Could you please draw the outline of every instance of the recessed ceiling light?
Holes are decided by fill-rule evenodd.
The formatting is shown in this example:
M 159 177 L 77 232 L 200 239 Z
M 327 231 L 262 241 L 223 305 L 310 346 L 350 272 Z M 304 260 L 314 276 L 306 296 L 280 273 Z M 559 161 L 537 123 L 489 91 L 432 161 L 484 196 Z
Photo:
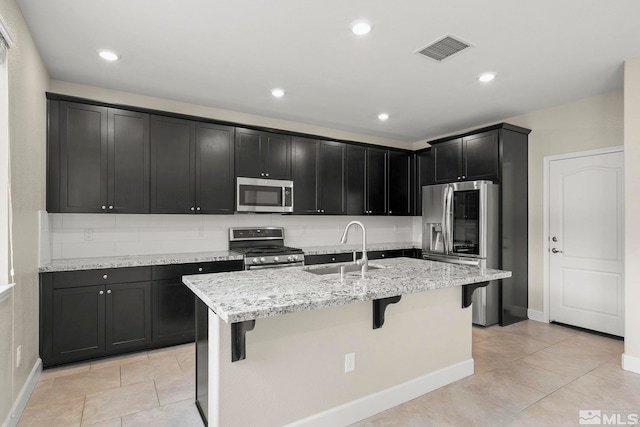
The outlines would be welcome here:
M 119 59 L 119 57 L 115 52 L 107 50 L 99 50 L 98 52 L 99 56 L 105 60 L 110 61 L 114 61 Z
M 388 119 L 389 118 L 389 114 L 385 113 L 381 113 L 378 115 L 378 119 L 382 121 L 384 121 Z
M 274 88 L 276 89 L 273 89 L 271 93 L 272 93 L 273 96 L 279 98 L 283 96 L 284 96 L 285 92 L 284 90 L 278 88 Z
M 480 75 L 478 78 L 481 82 L 487 82 L 492 81 L 495 77 L 495 73 L 491 73 L 489 72 L 490 73 L 485 73 Z
M 364 35 L 370 32 L 372 28 L 371 24 L 367 22 L 363 21 L 358 21 L 358 22 L 353 23 L 351 28 L 353 33 L 357 35 Z

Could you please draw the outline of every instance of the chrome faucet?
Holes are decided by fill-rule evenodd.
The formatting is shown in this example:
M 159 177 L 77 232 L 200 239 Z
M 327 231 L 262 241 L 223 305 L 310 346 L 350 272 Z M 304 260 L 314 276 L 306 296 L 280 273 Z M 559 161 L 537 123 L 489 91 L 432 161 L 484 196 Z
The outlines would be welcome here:
M 346 244 L 349 230 L 352 225 L 358 225 L 362 230 L 362 258 L 356 262 L 361 266 L 361 271 L 363 279 L 367 270 L 368 272 L 368 261 L 366 245 L 366 229 L 363 223 L 359 221 L 350 221 L 347 225 L 342 236 L 341 241 L 342 244 Z M 355 254 L 354 257 L 355 260 Z

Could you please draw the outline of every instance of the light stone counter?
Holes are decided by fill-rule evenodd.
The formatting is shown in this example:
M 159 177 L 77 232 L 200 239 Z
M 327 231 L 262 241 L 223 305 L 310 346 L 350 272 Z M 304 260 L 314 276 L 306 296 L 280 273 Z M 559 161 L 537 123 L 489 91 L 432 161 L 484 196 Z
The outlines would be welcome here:
M 344 282 L 340 281 L 339 274 L 317 275 L 304 271 L 304 267 L 295 267 L 197 275 L 193 276 L 183 276 L 183 282 L 225 322 L 232 323 L 285 314 L 396 296 L 483 282 L 511 277 L 511 272 L 439 262 L 404 258 L 371 261 L 370 265 L 385 267 L 369 271 L 365 279 L 354 273 L 346 277 Z
M 242 260 L 244 256 L 230 251 L 221 251 L 217 252 L 180 253 L 172 254 L 165 254 L 110 257 L 81 258 L 54 260 L 38 268 L 40 273 L 53 272 L 85 270 L 142 266 L 180 264 L 190 263 L 222 261 L 233 260 Z

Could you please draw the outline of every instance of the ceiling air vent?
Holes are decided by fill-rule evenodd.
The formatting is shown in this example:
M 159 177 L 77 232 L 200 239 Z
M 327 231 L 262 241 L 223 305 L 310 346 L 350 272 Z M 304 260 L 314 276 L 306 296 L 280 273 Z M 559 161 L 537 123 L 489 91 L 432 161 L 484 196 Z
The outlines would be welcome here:
M 470 47 L 472 45 L 450 35 L 446 35 L 416 52 L 438 62 L 441 62 L 457 54 Z

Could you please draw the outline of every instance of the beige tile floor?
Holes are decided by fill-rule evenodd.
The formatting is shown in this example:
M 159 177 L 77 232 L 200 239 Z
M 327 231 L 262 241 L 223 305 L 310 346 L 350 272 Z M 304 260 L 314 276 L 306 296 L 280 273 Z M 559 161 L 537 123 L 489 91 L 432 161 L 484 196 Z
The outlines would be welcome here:
M 203 425 L 194 403 L 195 385 L 195 368 L 194 343 L 163 349 L 110 358 L 90 363 L 82 363 L 43 371 L 37 385 L 19 422 L 18 427 L 37 426 L 57 427 L 80 426 L 123 427 L 137 426 L 198 427 Z
M 615 411 L 625 416 L 630 413 L 640 413 L 640 376 L 620 369 L 623 342 L 559 326 L 529 321 L 505 327 L 473 328 L 473 352 L 476 374 L 353 425 L 353 427 L 378 426 L 536 426 L 579 425 L 579 410 L 604 410 L 608 416 Z M 19 422 L 19 426 L 170 426 L 201 427 L 202 423 L 194 404 L 194 344 L 169 348 L 47 370 L 42 373 L 37 386 Z
M 408 427 L 447 426 L 495 426 L 532 427 L 579 426 L 579 410 L 600 410 L 607 417 L 621 415 L 620 421 L 626 422 L 629 415 L 640 414 L 640 375 L 624 371 L 620 368 L 624 342 L 568 328 L 532 321 L 526 321 L 505 327 L 473 328 L 473 355 L 475 363 L 475 374 L 471 376 L 355 424 L 351 427 L 367 427 L 398 426 Z M 634 422 L 621 425 L 634 425 Z

